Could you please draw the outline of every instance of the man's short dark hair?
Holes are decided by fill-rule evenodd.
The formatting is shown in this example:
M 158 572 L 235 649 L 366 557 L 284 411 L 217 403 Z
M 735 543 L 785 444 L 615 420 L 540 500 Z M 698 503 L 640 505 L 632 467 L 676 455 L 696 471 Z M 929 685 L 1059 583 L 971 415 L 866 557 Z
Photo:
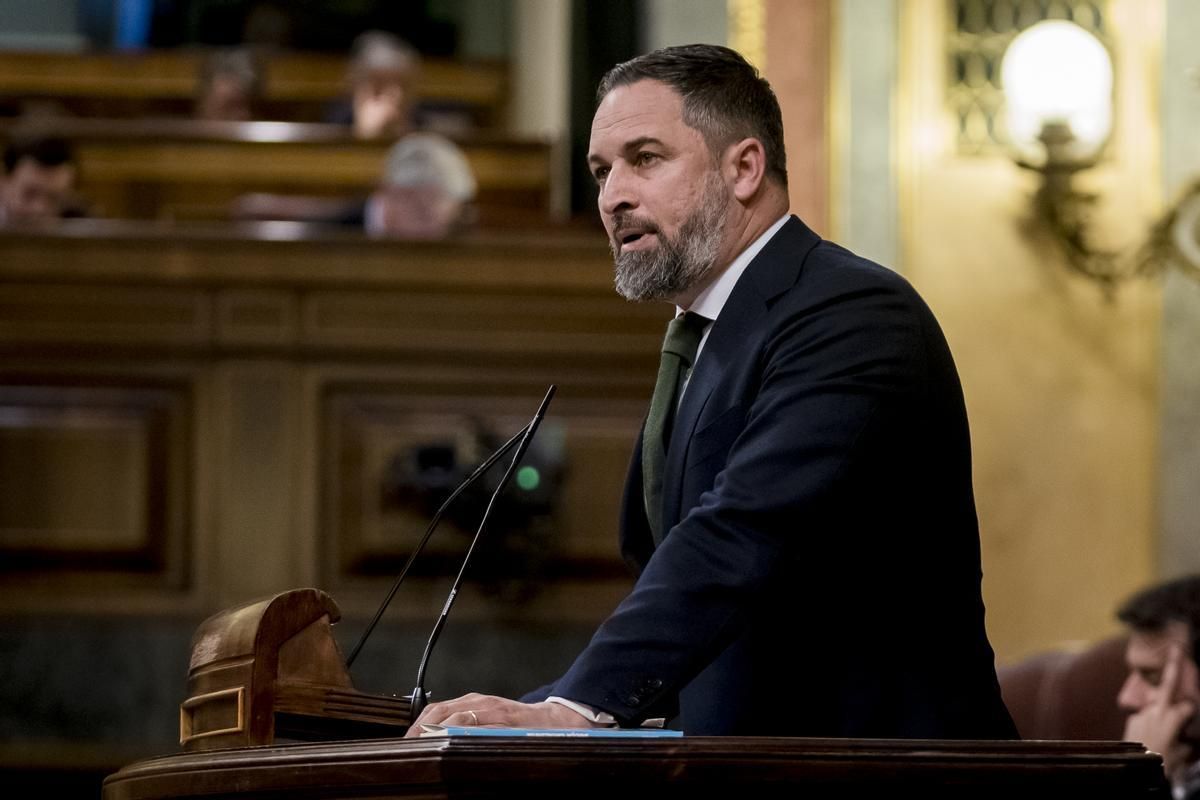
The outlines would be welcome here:
M 1196 633 L 1200 628 L 1200 575 L 1192 575 L 1150 587 L 1139 592 L 1124 602 L 1117 611 L 1117 618 L 1135 631 L 1150 633 L 1160 632 L 1171 622 L 1180 622 L 1186 624 L 1194 645 L 1197 639 Z
M 44 167 L 54 167 L 74 163 L 74 156 L 71 148 L 66 140 L 58 137 L 35 135 L 15 135 L 4 148 L 4 169 L 6 175 L 11 175 L 22 160 L 31 159 Z
M 597 92 L 597 105 L 613 89 L 643 80 L 654 80 L 665 84 L 681 95 L 683 122 L 703 134 L 709 148 L 715 155 L 729 145 L 746 138 L 758 138 L 765 150 L 767 172 L 786 188 L 787 180 L 782 118 L 779 103 L 768 82 L 736 51 L 721 46 L 697 44 L 661 49 L 614 66 L 600 82 Z

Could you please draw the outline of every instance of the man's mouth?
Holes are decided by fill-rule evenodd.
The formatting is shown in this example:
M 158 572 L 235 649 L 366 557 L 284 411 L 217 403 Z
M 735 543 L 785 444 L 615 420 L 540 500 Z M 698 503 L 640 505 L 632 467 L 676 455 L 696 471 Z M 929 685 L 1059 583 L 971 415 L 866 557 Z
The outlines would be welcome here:
M 651 228 L 629 228 L 617 231 L 614 235 L 621 249 L 631 248 L 635 249 L 650 242 L 652 236 L 656 234 L 655 230 Z

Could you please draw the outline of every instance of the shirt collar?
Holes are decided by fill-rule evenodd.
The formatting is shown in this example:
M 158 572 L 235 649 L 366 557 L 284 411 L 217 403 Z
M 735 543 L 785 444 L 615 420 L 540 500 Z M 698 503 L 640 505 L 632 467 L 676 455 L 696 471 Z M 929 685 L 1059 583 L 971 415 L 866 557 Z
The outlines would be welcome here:
M 791 215 L 785 214 L 737 256 L 729 266 L 714 282 L 700 293 L 688 311 L 696 313 L 710 320 L 716 320 L 738 281 L 748 266 L 769 241 L 788 220 Z M 685 309 L 677 308 L 677 314 L 684 313 Z

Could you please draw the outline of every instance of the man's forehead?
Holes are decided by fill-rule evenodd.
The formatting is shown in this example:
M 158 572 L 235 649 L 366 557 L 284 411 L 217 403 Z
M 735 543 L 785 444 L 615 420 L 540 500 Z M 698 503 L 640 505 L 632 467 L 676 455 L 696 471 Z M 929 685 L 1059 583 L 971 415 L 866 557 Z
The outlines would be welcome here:
M 663 81 L 646 78 L 627 83 L 619 84 L 607 92 L 598 105 L 597 112 L 609 110 L 629 104 L 640 104 L 649 98 L 659 101 L 659 108 L 663 105 L 677 107 L 681 105 L 681 96 L 677 90 Z
M 1149 631 L 1132 631 L 1126 655 L 1130 661 L 1155 661 L 1165 659 L 1170 646 L 1177 645 L 1185 648 L 1189 648 L 1191 638 L 1188 626 L 1184 622 L 1172 621 L 1159 630 Z
M 666 84 L 651 80 L 643 80 L 616 87 L 606 94 L 594 115 L 591 133 L 590 152 L 602 147 L 619 147 L 637 139 L 648 138 L 664 139 L 689 132 L 699 135 L 682 121 L 682 102 L 678 93 Z
M 598 106 L 593 119 L 593 136 L 599 130 L 622 124 L 646 124 L 681 120 L 682 102 L 679 94 L 666 84 L 651 80 L 642 80 L 634 83 L 617 86 L 607 93 Z

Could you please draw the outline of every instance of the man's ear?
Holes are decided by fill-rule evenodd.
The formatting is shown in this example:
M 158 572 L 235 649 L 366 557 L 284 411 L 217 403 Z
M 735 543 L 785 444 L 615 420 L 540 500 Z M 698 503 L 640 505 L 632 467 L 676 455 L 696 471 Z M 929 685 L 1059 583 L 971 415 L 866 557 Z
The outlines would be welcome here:
M 747 202 L 758 192 L 765 179 L 766 169 L 766 159 L 765 148 L 757 138 L 746 138 L 729 146 L 726 151 L 727 174 L 732 175 L 734 195 L 739 202 Z

